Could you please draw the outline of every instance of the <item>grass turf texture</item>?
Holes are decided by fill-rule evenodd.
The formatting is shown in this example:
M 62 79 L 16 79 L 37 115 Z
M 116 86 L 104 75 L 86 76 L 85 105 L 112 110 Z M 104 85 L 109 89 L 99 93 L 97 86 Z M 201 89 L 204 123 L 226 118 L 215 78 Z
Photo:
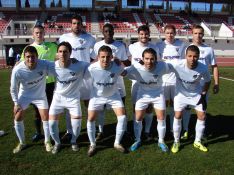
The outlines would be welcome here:
M 46 152 L 43 145 L 43 141 L 36 143 L 31 142 L 31 137 L 34 133 L 33 112 L 31 106 L 25 114 L 25 130 L 26 140 L 29 145 L 27 149 L 16 155 L 12 153 L 13 148 L 15 147 L 18 141 L 13 126 L 13 116 L 12 112 L 13 106 L 9 92 L 10 70 L 0 70 L 1 79 L 0 90 L 1 88 L 0 103 L 0 129 L 2 129 L 8 134 L 0 138 L 0 174 L 80 174 L 158 174 L 162 175 L 175 174 L 203 174 L 216 175 L 233 174 L 234 170 L 234 150 L 234 132 L 233 128 L 234 124 L 234 105 L 233 82 L 220 79 L 220 94 L 214 95 L 210 92 L 208 107 L 207 130 L 208 137 L 205 143 L 208 145 L 209 151 L 207 154 L 194 149 L 192 145 L 193 137 L 187 141 L 182 143 L 182 147 L 179 153 L 175 154 L 163 154 L 157 147 L 155 141 L 145 143 L 135 152 L 131 152 L 127 154 L 120 153 L 113 149 L 116 123 L 116 118 L 112 112 L 108 111 L 106 115 L 104 131 L 105 131 L 105 140 L 97 143 L 98 147 L 98 153 L 92 158 L 87 157 L 87 152 L 89 143 L 86 131 L 86 118 L 83 117 L 82 131 L 78 141 L 80 148 L 80 152 L 73 152 L 68 144 L 56 155 Z M 132 133 L 131 123 L 132 109 L 130 101 L 130 82 L 126 81 L 127 96 L 126 101 L 126 107 L 129 118 L 128 129 Z M 220 68 L 221 77 L 234 78 L 234 68 Z M 133 139 L 126 135 L 123 140 L 123 144 L 128 147 L 133 143 Z M 65 122 L 64 117 L 60 117 L 59 125 L 61 133 L 65 131 Z M 190 133 L 194 135 L 195 116 L 193 115 L 190 123 L 191 129 Z M 170 148 L 173 142 L 169 133 L 167 133 L 166 142 Z M 154 135 L 156 138 L 156 123 L 154 122 L 152 129 Z

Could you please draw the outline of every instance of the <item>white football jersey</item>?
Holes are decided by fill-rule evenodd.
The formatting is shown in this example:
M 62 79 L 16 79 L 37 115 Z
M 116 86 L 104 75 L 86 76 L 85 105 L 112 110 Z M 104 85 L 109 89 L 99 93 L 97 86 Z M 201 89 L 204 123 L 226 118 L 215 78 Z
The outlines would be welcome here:
M 176 84 L 176 93 L 181 93 L 186 96 L 189 97 L 193 97 L 199 94 L 201 94 L 202 90 L 201 79 L 204 79 L 205 82 L 209 82 L 211 79 L 209 71 L 206 65 L 203 64 L 199 62 L 198 63 L 197 67 L 194 69 L 189 69 L 187 66 L 187 60 L 185 59 L 181 60 L 172 60 L 168 62 L 168 64 L 172 71 L 175 72 L 176 78 L 177 79 Z
M 139 91 L 137 92 L 149 95 L 155 97 L 155 95 L 160 95 L 158 94 L 163 93 L 163 82 L 162 78 L 164 74 L 166 74 L 169 70 L 169 69 L 166 63 L 161 61 L 157 62 L 152 70 L 147 70 L 143 65 L 137 64 L 131 66 L 124 69 L 127 71 L 127 78 L 134 80 L 136 80 L 139 86 Z
M 157 53 L 157 51 L 154 44 L 150 43 L 149 43 L 145 46 L 141 45 L 141 43 L 140 42 L 136 42 L 132 44 L 130 44 L 128 49 L 132 59 L 131 58 L 132 65 L 136 64 L 137 63 L 142 59 L 142 55 L 143 51 L 147 48 L 151 48 L 155 50 Z
M 26 66 L 24 61 L 20 62 L 19 64 L 15 66 L 12 72 L 11 79 L 11 85 L 10 90 L 13 102 L 15 102 L 15 104 L 18 104 L 18 97 L 21 96 L 32 99 L 40 99 L 46 96 L 45 90 L 46 80 L 46 76 L 52 72 L 53 72 L 54 68 L 54 62 L 50 62 L 45 60 L 38 60 L 37 64 L 35 69 L 31 70 Z
M 96 59 L 97 57 L 99 48 L 104 45 L 107 46 L 109 46 L 112 50 L 113 57 L 115 57 L 122 61 L 128 60 L 127 54 L 126 52 L 126 48 L 124 44 L 118 41 L 114 41 L 114 42 L 110 44 L 106 44 L 104 40 L 97 42 L 94 46 L 94 47 L 91 58 Z M 126 92 L 123 78 L 121 75 L 118 79 L 117 83 L 120 91 L 121 92 L 121 96 L 126 96 Z
M 172 44 L 167 42 L 166 40 L 156 43 L 156 47 L 158 51 L 158 59 L 160 59 L 167 62 L 167 60 L 180 59 L 184 59 L 186 45 L 181 40 L 175 39 L 174 43 Z M 164 74 L 163 80 L 164 82 L 174 84 L 176 83 L 176 78 L 174 73 L 172 72 L 165 75 Z
M 216 61 L 215 55 L 214 54 L 214 50 L 212 48 L 205 44 L 202 44 L 198 46 L 200 53 L 199 62 L 200 62 L 208 66 L 209 68 L 210 64 L 212 66 L 217 64 Z
M 91 77 L 92 81 L 92 86 L 93 84 L 92 91 L 92 96 L 97 96 L 108 97 L 114 95 L 115 93 L 119 93 L 118 91 L 117 80 L 119 75 L 123 72 L 123 68 L 120 66 L 116 65 L 116 63 L 112 62 L 108 69 L 104 69 L 100 66 L 100 62 L 99 61 L 90 65 L 87 72 L 90 77 Z
M 76 98 L 81 96 L 80 95 L 79 89 L 81 86 L 84 76 L 86 70 L 89 65 L 89 63 L 81 61 L 75 62 L 76 63 L 72 63 L 66 68 L 60 67 L 59 62 L 59 60 L 58 59 L 55 63 L 55 71 L 56 85 L 54 93 L 68 97 L 72 98 L 72 97 Z
M 76 58 L 77 60 L 86 62 L 90 63 L 91 54 L 93 47 L 95 43 L 95 38 L 90 35 L 91 34 L 86 33 L 82 33 L 78 36 L 77 36 L 72 33 L 68 33 L 61 35 L 59 39 L 59 43 L 60 43 L 64 41 L 68 42 L 71 44 L 72 48 L 71 58 Z

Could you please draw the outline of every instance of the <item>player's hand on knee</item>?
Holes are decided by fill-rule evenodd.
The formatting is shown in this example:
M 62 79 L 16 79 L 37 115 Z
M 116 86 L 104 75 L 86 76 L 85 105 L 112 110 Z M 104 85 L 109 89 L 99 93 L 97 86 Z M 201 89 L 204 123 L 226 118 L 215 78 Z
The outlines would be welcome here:
M 219 85 L 215 84 L 213 87 L 213 93 L 216 94 L 219 92 Z
M 207 94 L 201 94 L 201 96 L 197 104 L 197 105 L 202 104 L 202 109 L 205 111 L 207 108 L 206 95 Z

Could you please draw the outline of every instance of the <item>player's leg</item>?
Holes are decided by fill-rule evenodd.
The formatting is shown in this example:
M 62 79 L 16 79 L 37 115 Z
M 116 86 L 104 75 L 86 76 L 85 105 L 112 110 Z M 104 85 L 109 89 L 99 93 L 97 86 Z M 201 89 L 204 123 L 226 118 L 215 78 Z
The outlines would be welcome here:
M 183 136 L 182 134 L 181 139 L 185 139 L 184 140 L 188 139 L 188 135 L 189 125 L 191 113 L 191 109 L 188 105 L 183 111 L 183 115 L 182 113 L 183 117 L 182 119 L 183 125 L 183 132 L 182 130 Z
M 127 118 L 125 114 L 125 108 L 123 107 L 120 107 L 122 105 L 123 106 L 123 103 L 122 102 L 120 99 L 119 103 L 122 103 L 121 105 L 115 105 L 114 107 L 112 104 L 113 109 L 117 117 L 116 133 L 114 145 L 114 148 L 119 151 L 124 153 L 125 152 L 125 148 L 121 145 L 121 141 L 123 136 L 126 129 L 126 122 Z
M 153 119 L 153 109 L 152 105 L 149 105 L 147 109 L 146 110 L 144 117 L 145 126 L 144 131 L 144 137 L 145 141 L 150 141 L 151 139 L 150 135 L 150 131 Z
M 44 138 L 43 134 L 42 136 L 41 127 L 41 123 L 42 123 L 40 115 L 38 109 L 35 105 L 32 105 L 34 109 L 34 116 L 35 120 L 34 118 L 34 123 L 36 131 L 36 132 L 32 137 L 32 141 L 36 142 Z
M 23 118 L 24 111 L 26 110 L 28 106 L 31 102 L 27 98 L 19 97 L 19 106 L 20 108 L 15 109 L 16 107 L 15 105 L 14 110 L 14 126 L 16 133 L 17 136 L 19 140 L 19 144 L 13 149 L 13 152 L 14 154 L 19 152 L 26 148 L 25 138 L 25 134 L 24 132 L 25 130 Z
M 78 146 L 76 142 L 78 137 L 80 134 L 81 129 L 82 115 L 81 107 L 79 97 L 77 98 L 67 98 L 68 101 L 67 102 L 66 108 L 68 109 L 71 116 L 72 133 L 72 137 L 70 142 L 73 151 L 77 151 L 79 150 Z
M 162 152 L 168 152 L 168 148 L 164 140 L 166 132 L 166 123 L 165 110 L 166 106 L 165 103 L 165 99 L 164 94 L 160 94 L 160 96 L 153 98 L 152 102 L 153 102 L 156 115 L 158 124 L 157 125 L 158 137 L 158 146 Z
M 177 94 L 174 99 L 174 106 L 175 114 L 173 124 L 173 130 L 174 142 L 172 147 L 171 150 L 173 153 L 177 153 L 179 151 L 180 147 L 180 135 L 182 127 L 182 112 L 184 109 L 189 103 L 187 97 L 181 94 Z
M 195 135 L 194 147 L 199 149 L 201 151 L 206 152 L 208 151 L 207 147 L 202 144 L 201 141 L 202 138 L 204 133 L 205 128 L 205 124 L 206 114 L 204 110 L 202 109 L 202 105 L 200 104 L 201 105 L 196 105 L 195 108 L 197 116 L 197 121 L 195 129 L 196 134 Z M 199 100 L 195 100 L 196 102 Z

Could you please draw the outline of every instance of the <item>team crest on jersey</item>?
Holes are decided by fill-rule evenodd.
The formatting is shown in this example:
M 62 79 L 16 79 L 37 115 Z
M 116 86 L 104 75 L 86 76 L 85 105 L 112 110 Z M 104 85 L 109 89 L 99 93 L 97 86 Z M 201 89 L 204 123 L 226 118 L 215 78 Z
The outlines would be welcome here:
M 37 73 L 41 76 L 43 75 L 43 72 L 41 71 Z
M 153 75 L 153 76 L 156 80 L 158 77 L 158 75 Z
M 75 72 L 71 72 L 69 73 L 73 76 L 75 76 L 76 73 Z
M 179 52 L 179 48 L 176 48 L 176 51 Z
M 44 45 L 43 44 L 43 48 L 46 50 L 48 50 L 48 47 Z
M 83 44 L 84 42 L 84 40 L 79 40 L 80 44 Z
M 195 75 L 193 75 L 193 79 L 198 79 L 196 78 L 200 75 L 197 74 Z
M 110 76 L 112 79 L 115 75 L 115 73 L 111 73 Z

